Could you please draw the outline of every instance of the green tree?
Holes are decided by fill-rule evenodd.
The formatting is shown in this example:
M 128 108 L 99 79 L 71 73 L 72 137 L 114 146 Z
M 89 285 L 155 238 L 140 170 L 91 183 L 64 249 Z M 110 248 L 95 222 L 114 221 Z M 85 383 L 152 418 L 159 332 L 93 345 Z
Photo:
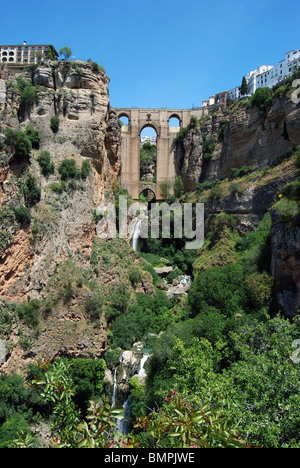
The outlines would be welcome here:
M 73 159 L 64 159 L 60 164 L 58 168 L 58 172 L 60 173 L 62 180 L 73 179 L 79 176 L 80 173 L 76 165 L 76 161 Z
M 29 126 L 26 127 L 25 133 L 28 137 L 31 142 L 32 146 L 32 148 L 37 149 L 39 148 L 40 140 L 40 136 L 39 131 Z
M 50 122 L 50 127 L 54 134 L 55 133 L 58 131 L 59 127 L 59 118 L 56 116 L 52 116 Z
M 174 194 L 176 198 L 180 198 L 184 193 L 184 186 L 183 181 L 180 175 L 175 177 L 174 190 Z
M 166 399 L 167 401 L 159 412 L 154 411 L 147 416 L 139 418 L 134 427 L 138 428 L 142 430 L 143 446 L 151 448 L 156 447 L 165 447 L 188 448 L 192 447 L 203 448 L 241 448 L 246 446 L 246 442 L 241 439 L 235 426 L 226 414 L 210 405 L 209 397 L 200 401 L 196 402 L 187 397 L 182 397 L 177 391 L 172 390 Z
M 174 189 L 173 184 L 171 181 L 167 180 L 166 181 L 162 181 L 160 185 L 160 189 L 162 194 L 163 199 L 168 203 L 172 203 L 174 200 Z
M 23 159 L 28 159 L 30 155 L 32 149 L 32 145 L 30 140 L 28 136 L 24 132 L 17 130 L 9 129 L 4 130 L 5 137 L 4 144 L 9 147 L 11 152 L 13 152 L 16 157 Z
M 192 317 L 201 312 L 202 307 L 204 303 L 216 308 L 229 317 L 231 317 L 236 314 L 242 312 L 247 302 L 244 280 L 244 275 L 242 266 L 238 264 L 232 264 L 224 266 L 218 266 L 207 270 L 197 275 L 188 294 L 188 303 L 191 309 Z
M 37 159 L 41 168 L 42 174 L 45 176 L 49 175 L 54 173 L 54 165 L 51 161 L 51 156 L 49 152 L 47 151 L 42 151 Z
M 245 75 L 242 80 L 241 91 L 241 95 L 243 96 L 247 94 L 248 92 L 248 86 L 247 81 Z
M 30 211 L 27 207 L 23 206 L 21 206 L 17 208 L 14 208 L 14 211 L 17 222 L 21 225 L 29 225 L 31 221 L 31 216 Z
M 65 46 L 58 50 L 60 51 L 58 52 L 60 56 L 62 56 L 64 60 L 68 60 L 71 56 L 72 54 L 72 50 L 68 47 Z
M 259 108 L 260 114 L 264 114 L 265 113 L 268 106 L 271 105 L 272 101 L 272 92 L 270 88 L 264 87 L 266 88 L 258 88 L 255 93 L 249 100 L 249 105 L 252 106 L 256 106 Z

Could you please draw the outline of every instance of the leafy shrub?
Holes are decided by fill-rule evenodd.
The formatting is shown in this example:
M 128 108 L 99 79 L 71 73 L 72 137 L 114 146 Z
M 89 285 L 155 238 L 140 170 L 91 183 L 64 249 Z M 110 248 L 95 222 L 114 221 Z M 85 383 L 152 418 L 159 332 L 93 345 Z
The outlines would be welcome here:
M 138 284 L 141 280 L 141 272 L 139 267 L 133 265 L 129 270 L 129 279 L 132 285 L 134 285 Z
M 25 203 L 27 207 L 29 207 L 33 206 L 40 201 L 41 195 L 41 190 L 37 185 L 36 178 L 29 172 L 26 179 L 25 180 L 25 185 L 23 185 L 23 194 L 25 199 Z
M 266 272 L 256 272 L 246 277 L 245 282 L 247 289 L 247 294 L 253 308 L 258 310 L 270 304 L 272 294 L 273 278 Z
M 293 162 L 295 166 L 295 167 L 300 168 L 300 147 L 299 145 L 293 155 Z
M 39 324 L 39 314 L 40 302 L 37 300 L 32 300 L 28 302 L 23 302 L 22 304 L 18 305 L 16 310 L 17 314 L 25 323 L 27 325 L 31 328 L 36 328 Z
M 88 314 L 91 319 L 94 320 L 99 319 L 100 315 L 101 315 L 104 301 L 102 297 L 99 293 L 97 293 L 87 299 L 85 303 L 85 310 Z
M 32 84 L 28 84 L 22 89 L 21 94 L 21 106 L 25 108 L 30 108 L 36 101 L 37 97 L 35 89 L 33 85 Z
M 184 184 L 182 179 L 181 176 L 177 176 L 175 177 L 174 188 L 174 194 L 177 199 L 181 197 L 184 193 Z
M 279 216 L 281 222 L 286 223 L 294 220 L 295 219 L 299 212 L 299 208 L 297 202 L 292 200 L 288 200 L 287 198 L 283 198 L 276 204 L 275 208 L 276 212 Z
M 56 116 L 52 116 L 50 122 L 50 127 L 54 134 L 55 133 L 58 131 L 59 127 L 59 118 Z
M 147 166 L 154 165 L 155 167 L 156 161 L 156 145 L 150 144 L 152 143 L 148 141 L 143 144 L 140 151 L 140 160 L 141 168 L 146 168 Z
M 233 179 L 243 177 L 246 175 L 247 175 L 252 172 L 253 172 L 253 167 L 251 166 L 244 166 L 240 168 L 232 168 L 231 171 L 230 178 Z
M 15 156 L 26 159 L 29 158 L 30 153 L 32 148 L 31 142 L 28 136 L 24 132 L 17 130 L 10 129 L 6 129 L 4 133 L 5 133 L 5 138 L 4 142 L 6 146 L 11 147 L 14 152 Z
M 87 61 L 91 66 L 92 70 L 95 72 L 99 72 L 106 73 L 106 71 L 104 67 L 99 65 L 99 64 L 91 59 L 88 59 Z
M 273 92 L 273 100 L 280 99 L 282 99 L 287 93 L 290 88 L 290 85 L 283 85 L 279 87 Z
M 215 231 L 221 231 L 223 230 L 225 226 L 232 230 L 236 228 L 237 226 L 237 220 L 235 216 L 234 215 L 230 215 L 226 213 L 221 213 L 216 216 L 215 217 L 212 224 L 212 229 Z
M 255 93 L 250 99 L 249 97 L 249 106 L 251 107 L 256 106 L 258 107 L 261 114 L 265 113 L 268 106 L 271 105 L 272 101 L 272 92 L 270 88 L 258 88 Z
M 233 264 L 222 267 L 215 267 L 207 270 L 199 274 L 195 279 L 188 294 L 188 303 L 191 309 L 191 316 L 194 316 L 201 312 L 203 303 L 216 308 L 229 317 L 243 310 L 246 304 L 246 295 L 244 281 L 244 276 L 242 266 L 237 264 Z
M 145 295 L 141 293 L 136 293 L 136 303 L 129 305 L 127 304 L 126 310 L 120 314 L 113 320 L 111 329 L 113 334 L 113 341 L 114 347 L 120 347 L 123 349 L 129 349 L 135 341 L 141 341 L 150 333 L 158 333 L 163 329 L 164 319 L 164 315 L 172 304 L 167 298 L 164 292 L 160 291 L 157 291 L 156 296 Z
M 42 151 L 37 159 L 41 168 L 42 172 L 43 175 L 46 176 L 54 173 L 54 165 L 51 161 L 51 156 L 49 152 L 47 151 Z
M 224 119 L 222 119 L 220 123 L 219 132 L 219 140 L 222 141 L 224 140 L 224 133 L 226 125 L 226 120 Z
M 18 207 L 20 208 L 14 208 L 14 211 L 17 222 L 21 225 L 29 225 L 31 221 L 31 216 L 30 211 L 27 207 L 23 206 Z
M 299 201 L 300 199 L 300 177 L 299 177 L 294 181 L 292 182 L 287 184 L 280 190 L 281 194 L 285 196 L 286 198 L 290 200 Z
M 102 359 L 97 359 L 77 358 L 72 361 L 70 368 L 70 375 L 75 385 L 76 391 L 75 389 L 74 401 L 76 405 L 80 410 L 82 415 L 85 416 L 87 412 L 89 401 L 93 399 L 98 400 L 101 396 L 103 389 L 103 385 L 104 371 L 106 367 L 105 361 Z
M 190 129 L 195 128 L 200 126 L 200 123 L 196 116 L 191 115 L 190 123 L 185 127 L 181 129 L 180 130 L 178 134 L 174 139 L 174 142 L 177 143 L 182 143 L 186 135 Z
M 61 183 L 57 183 L 55 182 L 50 185 L 50 190 L 58 194 L 62 194 L 65 189 L 66 189 L 66 185 L 65 182 L 62 181 Z
M 216 185 L 212 187 L 210 191 L 210 197 L 213 198 L 220 199 L 222 195 L 222 188 L 218 185 Z
M 198 194 L 200 195 L 203 191 L 210 189 L 215 185 L 215 181 L 203 181 L 205 182 L 201 183 L 198 184 L 196 189 Z
M 5 205 L 0 211 L 0 254 L 12 243 L 13 239 L 13 235 L 17 228 L 15 213 L 13 209 Z
M 91 164 L 88 160 L 84 160 L 82 163 L 81 172 L 81 178 L 86 179 L 90 173 L 92 169 Z
M 231 193 L 238 193 L 238 194 L 242 193 L 243 189 L 241 187 L 239 183 L 235 182 L 234 182 L 230 184 L 229 189 Z
M 25 133 L 28 137 L 31 142 L 32 146 L 32 148 L 37 149 L 39 148 L 40 140 L 40 136 L 39 131 L 29 126 L 26 127 Z
M 61 162 L 59 166 L 58 171 L 60 173 L 62 180 L 73 179 L 79 176 L 79 171 L 77 167 L 76 166 L 76 161 L 73 159 L 66 159 Z
M 205 159 L 209 159 L 211 158 L 216 146 L 216 141 L 214 136 L 212 136 L 206 137 L 204 134 L 203 137 L 203 154 Z

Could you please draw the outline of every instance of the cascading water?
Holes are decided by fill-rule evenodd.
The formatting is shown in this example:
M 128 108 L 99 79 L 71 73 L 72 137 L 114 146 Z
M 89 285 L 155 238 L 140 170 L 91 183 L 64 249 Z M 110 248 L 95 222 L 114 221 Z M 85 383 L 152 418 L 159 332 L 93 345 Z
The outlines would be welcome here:
M 118 430 L 118 432 L 127 436 L 131 429 L 129 423 L 130 409 L 131 405 L 130 404 L 130 394 L 125 401 L 123 405 L 124 411 L 124 419 L 116 421 Z M 144 367 L 146 362 L 151 355 L 147 353 L 144 353 L 141 358 L 138 372 L 138 376 L 142 378 L 146 378 L 146 372 Z M 113 394 L 112 399 L 112 406 L 114 406 L 116 401 L 117 383 L 117 369 L 116 367 L 114 374 Z M 119 361 L 122 362 L 122 354 Z
M 116 399 L 117 381 L 117 368 L 116 366 L 114 373 L 113 387 L 112 402 L 112 409 L 115 405 Z
M 133 236 L 132 241 L 132 247 L 134 251 L 137 251 L 138 247 L 138 243 L 141 231 L 141 226 L 142 220 L 138 221 L 135 227 Z
M 138 374 L 139 377 L 146 377 L 146 372 L 144 368 L 144 366 L 150 355 L 148 354 L 143 354 L 143 356 L 140 362 L 140 366 Z
M 112 409 L 115 405 L 116 401 L 117 383 L 117 365 L 115 368 L 114 374 L 113 385 L 112 402 Z M 123 359 L 123 358 L 122 354 L 119 359 L 120 364 L 121 363 Z

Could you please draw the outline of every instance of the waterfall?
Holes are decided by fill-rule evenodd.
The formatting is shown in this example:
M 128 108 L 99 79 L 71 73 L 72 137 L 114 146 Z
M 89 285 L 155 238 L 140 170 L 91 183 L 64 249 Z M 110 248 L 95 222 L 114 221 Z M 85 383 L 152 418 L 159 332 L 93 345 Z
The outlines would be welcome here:
M 116 401 L 117 383 L 117 367 L 116 365 L 114 373 L 113 386 L 112 403 L 112 409 L 115 405 Z M 119 362 L 122 362 L 123 358 L 122 353 L 119 359 Z
M 130 431 L 130 426 L 128 420 L 129 415 L 130 417 L 130 401 L 129 396 L 124 403 L 123 405 L 124 411 L 124 418 L 121 420 L 117 420 L 117 422 L 118 432 L 127 436 Z
M 138 374 L 139 377 L 146 377 L 146 372 L 144 368 L 144 366 L 150 355 L 148 354 L 144 354 L 140 362 L 140 366 Z
M 116 421 L 117 427 L 120 434 L 128 435 L 131 429 L 128 421 L 130 414 L 130 394 L 125 401 L 123 405 L 124 411 L 124 419 Z M 146 372 L 144 366 L 146 362 L 151 355 L 147 353 L 144 353 L 141 358 L 138 372 L 138 376 L 144 378 L 146 377 Z M 112 399 L 113 407 L 116 401 L 117 379 L 117 374 L 116 370 L 115 368 L 114 378 L 113 395 Z M 121 354 L 120 362 L 122 362 L 122 356 Z
M 116 399 L 117 381 L 117 368 L 116 366 L 114 373 L 113 387 L 112 402 L 112 409 L 115 405 Z
M 138 241 L 140 236 L 141 230 L 141 226 L 142 220 L 138 221 L 135 227 L 135 228 L 132 240 L 132 246 L 133 250 L 137 251 L 138 245 Z
M 180 285 L 185 286 L 190 285 L 191 283 L 191 277 L 187 275 L 183 276 L 183 277 L 180 282 Z

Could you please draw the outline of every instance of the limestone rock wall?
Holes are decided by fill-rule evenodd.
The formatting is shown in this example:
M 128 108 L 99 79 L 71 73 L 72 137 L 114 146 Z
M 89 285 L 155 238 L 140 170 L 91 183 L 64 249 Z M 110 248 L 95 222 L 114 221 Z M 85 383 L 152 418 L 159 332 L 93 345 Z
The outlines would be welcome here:
M 12 70 L 0 69 L 0 137 L 7 128 L 25 131 L 28 126 L 38 130 L 40 137 L 39 149 L 32 149 L 29 160 L 17 160 L 12 152 L 0 151 L 0 208 L 25 205 L 19 187 L 28 170 L 34 176 L 41 191 L 41 201 L 30 208 L 31 218 L 30 226 L 20 226 L 14 234 L 12 244 L 0 253 L 0 298 L 10 302 L 19 302 L 31 299 L 44 299 L 49 294 L 47 290 L 50 280 L 68 258 L 80 269 L 90 268 L 90 256 L 93 239 L 96 233 L 93 213 L 99 204 L 113 198 L 112 185 L 118 180 L 119 170 L 120 135 L 116 114 L 110 109 L 109 90 L 109 78 L 101 71 L 94 71 L 87 62 L 54 62 L 33 69 L 23 70 L 22 75 L 14 74 Z M 45 355 L 88 356 L 92 354 L 100 358 L 106 346 L 106 329 L 101 321 L 97 331 L 84 312 L 84 304 L 86 292 L 75 296 L 59 310 L 55 308 L 51 315 L 43 319 L 43 327 L 27 355 L 18 343 L 18 330 L 12 330 L 11 342 L 16 335 L 16 343 L 3 369 L 9 371 L 18 366 L 22 360 L 28 362 Z M 83 161 L 89 160 L 92 170 L 85 180 L 81 178 L 71 182 L 66 181 L 64 190 L 58 193 L 51 189 L 52 184 L 62 183 L 57 169 L 63 160 L 73 158 L 79 171 Z M 34 105 L 22 106 L 18 79 L 25 80 L 33 85 L 36 97 Z M 48 151 L 55 166 L 55 174 L 43 175 L 37 159 L 41 151 Z M 55 133 L 50 125 L 52 116 L 58 116 L 59 126 Z
M 230 176 L 231 169 L 246 166 L 251 166 L 255 169 L 261 169 L 284 157 L 290 148 L 294 148 L 300 145 L 300 107 L 287 97 L 275 102 L 265 115 L 261 115 L 258 108 L 242 106 L 217 111 L 205 118 L 200 127 L 190 129 L 181 143 L 177 145 L 176 154 L 176 169 L 183 179 L 186 191 L 195 190 L 198 183 L 206 180 L 223 179 Z M 216 146 L 210 158 L 205 158 L 204 138 L 215 137 Z

